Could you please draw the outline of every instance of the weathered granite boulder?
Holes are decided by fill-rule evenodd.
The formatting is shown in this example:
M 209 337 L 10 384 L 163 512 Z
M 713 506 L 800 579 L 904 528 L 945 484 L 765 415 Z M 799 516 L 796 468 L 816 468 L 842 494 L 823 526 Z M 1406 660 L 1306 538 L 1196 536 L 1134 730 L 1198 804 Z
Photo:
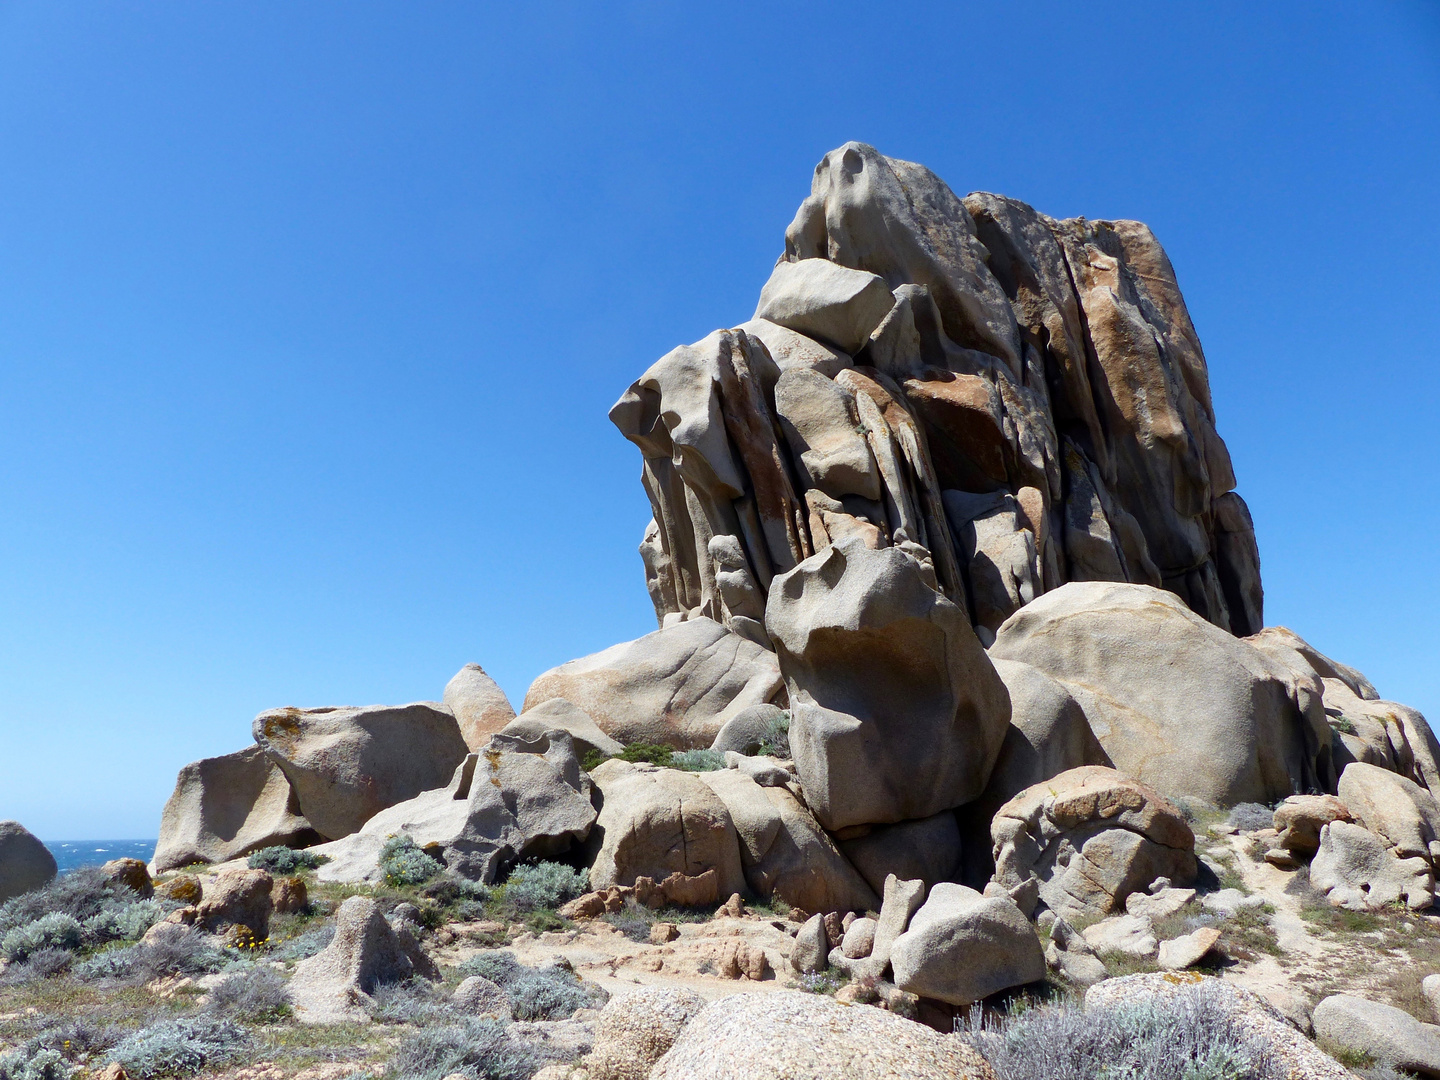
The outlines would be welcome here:
M 1092 581 L 1071 583 L 1049 592 L 1015 613 L 1001 627 L 990 655 L 1029 664 L 1063 683 L 1085 712 L 1093 732 L 1117 769 L 1155 788 L 1168 798 L 1190 797 L 1225 806 L 1248 801 L 1270 803 L 1295 792 L 1325 787 L 1330 733 L 1316 702 L 1296 699 L 1294 679 L 1261 651 L 1199 617 L 1171 593 L 1142 585 Z
M 310 709 L 286 708 L 266 711 L 256 716 L 252 730 L 257 743 L 284 772 L 296 794 L 303 814 L 313 828 L 329 840 L 352 834 L 379 811 L 445 785 L 469 751 L 452 711 L 438 703 L 422 702 L 398 706 L 334 707 Z
M 694 618 L 544 672 L 531 685 L 525 699 L 525 712 L 555 697 L 566 699 L 592 718 L 603 732 L 623 743 L 656 743 L 682 748 L 709 747 L 725 723 L 748 707 L 769 702 L 781 689 L 780 673 L 773 652 L 728 630 L 719 623 L 704 617 Z
M 800 975 L 813 974 L 826 970 L 828 963 L 827 958 L 831 948 L 824 920 L 824 914 L 817 913 L 810 916 L 797 932 L 792 944 L 788 959 L 791 968 Z
M 1434 901 L 1435 876 L 1432 862 L 1424 857 L 1399 858 L 1381 837 L 1356 824 L 1338 820 L 1321 827 L 1319 847 L 1310 865 L 1310 883 L 1326 895 L 1331 904 L 1354 910 L 1382 910 L 1388 905 L 1403 902 L 1412 910 L 1424 910 Z
M 813 339 L 829 343 L 852 355 L 867 344 L 871 335 L 889 313 L 895 301 L 883 279 L 871 273 L 849 269 L 823 258 L 778 262 L 761 293 L 754 317 L 777 323 Z
M 1440 1026 L 1421 1022 L 1399 1008 L 1352 995 L 1339 994 L 1325 998 L 1316 1006 L 1312 1016 L 1316 1037 L 1353 1053 L 1391 1062 L 1398 1068 L 1427 1077 L 1440 1077 Z
M 652 1067 L 671 1048 L 688 1022 L 705 1007 L 705 1000 L 688 987 L 648 986 L 612 997 L 596 1017 L 594 1046 L 582 1063 L 591 1080 L 647 1080 Z
M 948 1080 L 993 1080 L 996 1076 L 979 1052 L 963 1042 L 881 1009 L 849 1006 L 822 995 L 782 989 L 771 993 L 737 993 L 710 1003 L 690 1020 L 674 1043 L 649 1074 L 650 1080 L 825 1080 L 843 1076 L 849 1080 L 886 1080 L 897 1077 L 944 1077 Z
M 105 862 L 100 869 L 111 882 L 129 889 L 143 899 L 148 899 L 154 895 L 154 885 L 145 863 L 135 858 L 122 858 Z
M 1274 811 L 1273 823 L 1277 833 L 1276 842 L 1298 859 L 1307 860 L 1315 854 L 1319 847 L 1321 828 L 1333 821 L 1351 821 L 1351 816 L 1343 801 L 1334 795 L 1293 795 L 1281 802 Z
M 493 733 L 501 729 L 515 717 L 514 710 L 504 692 L 479 664 L 467 663 L 446 685 L 443 695 L 443 702 L 454 714 L 463 739 L 470 750 L 479 751 Z
M 266 871 L 253 869 L 232 869 L 220 873 L 214 883 L 205 888 L 202 899 L 196 908 L 193 925 L 210 933 L 222 933 L 234 927 L 243 927 L 255 941 L 262 941 L 269 937 L 269 921 L 274 908 L 272 893 L 274 879 Z
M 456 873 L 488 884 L 503 870 L 524 859 L 554 857 L 587 838 L 596 819 L 590 779 L 580 768 L 573 741 L 567 731 L 551 729 L 540 732 L 496 733 L 481 754 L 466 755 L 445 788 L 423 794 L 374 815 L 356 834 L 313 849 L 331 859 L 316 872 L 321 881 L 379 880 L 382 873 L 378 865 L 379 853 L 389 836 L 405 834 Z
M 569 733 L 574 743 L 576 753 L 582 759 L 591 752 L 597 752 L 606 756 L 616 756 L 624 750 L 623 744 L 603 732 L 592 718 L 582 710 L 562 698 L 553 698 L 528 709 L 501 729 L 507 735 L 518 735 L 530 742 L 549 730 L 560 729 Z
M 637 877 L 650 877 L 658 882 L 674 872 L 693 877 L 713 869 L 717 875 L 717 895 L 726 896 L 746 889 L 736 828 L 725 804 L 697 774 L 611 758 L 593 770 L 589 776 L 599 790 L 600 808 L 594 831 L 587 844 L 591 888 L 603 890 L 613 885 L 634 885 Z
M 924 904 L 912 915 L 907 930 L 894 941 L 889 954 L 897 986 L 904 991 L 956 1005 L 968 1005 L 1000 991 L 1044 979 L 1046 967 L 1043 951 L 1033 926 L 1014 902 L 1006 898 L 987 897 L 960 884 L 940 883 L 931 888 Z
M 49 850 L 20 823 L 13 821 L 0 821 L 0 902 L 44 885 L 56 876 L 57 864 Z
M 1355 762 L 1346 766 L 1340 778 L 1338 796 L 1355 822 L 1380 838 L 1396 857 L 1402 859 L 1421 857 L 1433 865 L 1440 856 L 1440 807 L 1430 792 L 1410 779 L 1378 766 Z
M 855 496 L 874 501 L 881 497 L 882 483 L 878 465 L 864 435 L 859 430 L 858 406 L 854 395 L 842 385 L 810 368 L 794 367 L 781 374 L 773 391 L 781 429 L 808 487 L 816 488 L 834 499 Z
M 877 893 L 882 892 L 887 878 L 892 875 L 902 880 L 920 880 L 928 888 L 939 882 L 957 880 L 961 872 L 963 851 L 960 831 L 953 811 L 943 811 L 928 818 L 878 826 L 859 826 L 842 831 L 837 842 L 846 858 Z
M 1181 811 L 1146 785 L 1101 766 L 1087 766 L 1067 772 L 1024 791 L 1000 809 L 992 825 L 996 868 L 994 881 L 1009 891 L 1033 877 L 1039 882 L 1040 898 L 1063 919 L 1125 910 L 1126 897 L 1162 877 L 1182 886 L 1194 881 L 1197 871 L 1193 834 Z
M 925 818 L 973 799 L 983 791 L 1009 722 L 1009 697 L 960 609 L 928 585 L 922 564 L 897 548 L 872 550 L 853 537 L 833 545 L 776 580 L 766 612 L 766 627 L 776 646 L 791 706 L 790 743 L 805 798 L 818 820 L 828 829 Z
M 735 752 L 748 755 L 760 752 L 762 744 L 785 718 L 785 712 L 777 706 L 768 703 L 750 707 L 733 716 L 717 734 L 710 748 L 720 752 Z
M 980 494 L 947 490 L 941 494 L 960 556 L 960 563 L 968 588 L 977 636 L 988 646 L 1004 620 L 1044 591 L 1034 533 L 1021 522 L 1029 520 L 1016 498 L 1005 491 Z
M 306 1023 L 365 1022 L 368 1018 L 362 1006 L 378 985 L 400 983 L 417 976 L 435 980 L 439 973 L 407 927 L 393 928 L 371 898 L 356 895 L 344 901 L 337 910 L 335 936 L 325 950 L 298 963 L 287 987 L 299 1020 Z
M 238 858 L 265 847 L 277 845 L 303 847 L 323 839 L 303 815 L 294 789 L 278 765 L 257 745 L 235 753 L 197 761 L 181 768 L 174 791 L 163 809 L 158 840 L 152 864 L 157 874 L 195 863 L 218 863 Z
M 806 807 L 786 786 L 762 786 L 739 770 L 727 769 L 696 774 L 723 801 L 739 837 L 739 854 L 748 885 L 761 898 L 777 898 L 808 912 L 863 911 L 879 906 L 878 896 L 837 847 Z

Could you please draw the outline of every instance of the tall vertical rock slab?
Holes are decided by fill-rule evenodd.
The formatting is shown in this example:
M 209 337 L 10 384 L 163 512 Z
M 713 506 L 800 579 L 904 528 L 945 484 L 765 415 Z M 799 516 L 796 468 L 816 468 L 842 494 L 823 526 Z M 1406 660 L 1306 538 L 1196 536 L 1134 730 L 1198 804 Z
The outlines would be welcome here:
M 791 705 L 790 741 L 806 802 L 826 829 L 925 818 L 973 799 L 983 791 L 1009 724 L 1009 695 L 960 609 L 933 589 L 923 564 L 895 547 L 873 550 L 853 538 L 840 541 L 775 580 L 767 607 L 766 628 L 775 644 Z

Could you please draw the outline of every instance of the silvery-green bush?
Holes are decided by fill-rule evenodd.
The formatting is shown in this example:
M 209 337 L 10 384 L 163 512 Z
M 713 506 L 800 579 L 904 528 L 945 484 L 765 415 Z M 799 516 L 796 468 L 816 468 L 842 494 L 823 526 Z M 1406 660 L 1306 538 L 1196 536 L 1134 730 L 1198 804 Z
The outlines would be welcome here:
M 390 885 L 421 885 L 440 874 L 443 869 L 442 865 L 419 848 L 409 836 L 397 835 L 389 838 L 382 847 L 379 859 L 379 866 Z
M 505 901 L 519 911 L 532 911 L 544 908 L 554 908 L 584 893 L 588 889 L 589 869 L 576 869 L 556 862 L 541 862 L 533 864 L 523 864 L 515 867 L 506 882 Z
M 440 1080 L 455 1073 L 480 1080 L 527 1080 L 546 1060 L 536 1049 L 509 1036 L 503 1022 L 482 1018 L 446 1026 L 425 1028 L 403 1039 L 387 1066 L 386 1077 L 396 1080 Z
M 248 1041 L 242 1028 L 228 1020 L 205 1017 L 183 1017 L 161 1022 L 134 1033 L 123 1040 L 105 1056 L 107 1061 L 119 1063 L 133 1080 L 190 1075 L 210 1065 L 232 1060 Z
M 462 976 L 478 975 L 488 979 L 505 991 L 510 1000 L 513 1014 L 516 1020 L 557 1020 L 569 1018 L 577 1009 L 600 1006 L 610 996 L 597 985 L 584 983 L 572 972 L 560 967 L 531 968 L 521 964 L 509 950 L 483 950 L 463 962 L 457 967 Z
M 20 1050 L 0 1056 L 0 1080 L 69 1080 L 75 1071 L 58 1051 L 48 1048 L 40 1048 L 32 1051 Z
M 73 950 L 81 946 L 84 938 L 82 925 L 75 917 L 64 912 L 53 912 L 7 931 L 0 940 L 0 956 L 12 962 L 25 960 L 30 954 L 46 948 Z
M 673 752 L 670 761 L 671 767 L 681 770 L 693 772 L 716 771 L 725 768 L 724 756 L 721 752 L 706 748 Z

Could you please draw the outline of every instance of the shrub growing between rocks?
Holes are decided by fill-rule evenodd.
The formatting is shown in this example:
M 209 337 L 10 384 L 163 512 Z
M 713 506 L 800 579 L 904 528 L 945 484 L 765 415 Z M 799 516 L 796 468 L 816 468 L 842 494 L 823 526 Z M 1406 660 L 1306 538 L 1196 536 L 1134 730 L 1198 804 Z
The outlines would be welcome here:
M 769 756 L 783 760 L 791 758 L 791 751 L 789 739 L 789 731 L 791 719 L 789 711 L 782 711 L 781 715 L 768 723 L 765 735 L 762 737 L 758 751 L 760 755 Z
M 379 865 L 388 883 L 394 886 L 410 886 L 421 885 L 440 874 L 443 869 L 442 865 L 423 851 L 408 835 L 397 835 L 389 838 L 382 848 L 379 859 Z
M 557 1020 L 569 1018 L 577 1009 L 598 1006 L 608 999 L 608 994 L 597 986 L 585 984 L 572 972 L 560 967 L 531 968 L 520 964 L 509 950 L 486 950 L 462 962 L 457 968 L 462 976 L 480 975 L 501 987 L 510 999 L 514 1017 L 518 1020 Z
M 334 921 L 327 921 L 308 927 L 292 938 L 288 939 L 272 952 L 274 958 L 281 961 L 297 962 L 317 954 L 330 944 L 335 934 Z
M 183 1017 L 158 1023 L 131 1034 L 105 1056 L 107 1061 L 120 1064 L 131 1080 L 150 1080 L 155 1077 L 190 1075 L 209 1065 L 234 1059 L 248 1040 L 243 1029 L 231 1021 L 206 1017 Z
M 417 1032 L 402 1041 L 387 1066 L 385 1076 L 394 1080 L 440 1080 L 453 1074 L 484 1080 L 527 1080 L 546 1060 L 535 1049 L 510 1037 L 503 1023 L 491 1019 L 482 1018 L 442 1027 L 431 1027 Z
M 261 1023 L 278 1019 L 290 1013 L 290 1002 L 284 979 L 271 968 L 261 967 L 231 975 L 218 984 L 210 993 L 206 1006 L 207 1010 L 214 1015 L 243 1022 Z
M 382 1023 L 432 1026 L 455 1023 L 464 1018 L 463 1013 L 457 1009 L 443 987 L 424 979 L 412 979 L 402 983 L 378 985 L 371 993 L 372 1002 L 367 1005 L 367 1011 L 372 1018 Z
M 190 933 L 166 938 L 147 944 L 134 944 L 97 953 L 76 963 L 73 971 L 81 980 L 100 979 L 143 982 L 174 975 L 197 975 L 217 972 L 233 961 L 234 957 L 211 945 L 198 934 Z
M 1241 803 L 1232 808 L 1227 818 L 1227 825 L 1245 832 L 1269 828 L 1273 827 L 1274 812 L 1266 806 L 1256 803 Z
M 253 853 L 247 859 L 248 868 L 265 870 L 276 876 L 291 876 L 303 869 L 315 869 L 329 860 L 323 856 L 307 851 L 297 850 L 282 846 L 269 846 Z
M 708 748 L 673 752 L 671 756 L 671 767 L 685 771 L 695 772 L 716 771 L 725 768 L 725 761 L 722 753 Z
M 576 869 L 557 862 L 540 862 L 533 864 L 523 864 L 515 867 L 506 882 L 504 897 L 507 904 L 522 912 L 556 908 L 567 901 L 579 896 L 588 889 L 589 869 Z

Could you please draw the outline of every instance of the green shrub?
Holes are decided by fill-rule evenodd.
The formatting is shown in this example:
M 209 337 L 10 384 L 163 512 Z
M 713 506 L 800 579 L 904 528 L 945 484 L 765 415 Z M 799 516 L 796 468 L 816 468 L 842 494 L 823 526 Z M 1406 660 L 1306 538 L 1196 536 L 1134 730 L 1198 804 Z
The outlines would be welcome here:
M 834 971 L 828 970 L 823 972 L 802 974 L 797 980 L 797 988 L 806 992 L 818 994 L 832 994 L 843 985 L 843 978 Z
M 207 1066 L 234 1059 L 247 1042 L 244 1031 L 231 1021 L 206 1017 L 183 1017 L 161 1022 L 130 1035 L 106 1055 L 106 1060 L 120 1064 L 132 1080 L 150 1080 L 155 1077 L 189 1076 Z
M 168 937 L 148 944 L 134 944 L 97 953 L 74 964 L 74 974 L 83 981 L 98 979 L 144 982 L 173 975 L 197 975 L 217 972 L 233 961 L 231 956 L 209 944 L 201 935 L 192 932 Z
M 165 917 L 169 906 L 162 900 L 151 899 L 127 903 L 110 905 L 84 921 L 82 926 L 85 945 L 93 946 L 115 941 L 135 941 L 142 937 L 149 928 Z
M 547 1058 L 531 1046 L 509 1037 L 504 1024 L 497 1020 L 482 1018 L 448 1026 L 425 1028 L 402 1040 L 388 1064 L 385 1075 L 394 1080 L 440 1080 L 453 1074 L 484 1080 L 528 1080 Z
M 560 863 L 546 861 L 533 864 L 520 864 L 512 870 L 505 884 L 504 898 L 507 904 L 522 912 L 551 909 L 579 896 L 588 889 L 589 869 L 576 869 Z
M 369 1015 L 377 1021 L 389 1024 L 407 1024 L 417 1026 L 433 1026 L 460 1021 L 465 1017 L 443 988 L 423 978 L 415 978 L 401 983 L 379 985 L 373 990 L 367 1008 Z
M 673 751 L 668 747 L 656 744 L 636 743 L 625 748 L 617 757 L 621 760 L 633 763 L 647 762 L 662 767 L 670 767 Z
M 214 1015 L 249 1023 L 261 1023 L 278 1019 L 290 1013 L 290 1002 L 284 979 L 272 968 L 261 967 L 228 976 L 212 990 L 206 1003 L 206 1009 Z
M 573 972 L 558 966 L 531 968 L 520 964 L 509 950 L 487 950 L 470 957 L 457 968 L 463 976 L 480 975 L 501 987 L 510 999 L 513 1013 L 517 1020 L 556 1020 L 569 1018 L 579 1008 L 594 1007 L 608 1000 L 608 994 L 596 985 L 583 983 Z
M 44 947 L 35 951 L 24 961 L 10 964 L 0 977 L 0 985 L 23 985 L 30 982 L 50 977 L 68 970 L 73 963 L 74 955 L 69 950 L 51 947 Z
M 725 768 L 724 754 L 709 748 L 674 752 L 671 756 L 671 767 L 681 770 L 693 772 L 715 771 Z
M 43 948 L 54 948 L 72 950 L 81 947 L 84 937 L 82 925 L 74 916 L 63 912 L 54 912 L 9 930 L 0 940 L 0 955 L 10 961 L 23 961 L 31 954 Z
M 789 739 L 791 717 L 789 711 L 782 711 L 780 716 L 768 723 L 766 734 L 762 739 L 758 751 L 759 755 L 770 756 L 784 760 L 792 756 Z
M 421 885 L 440 874 L 444 867 L 439 862 L 428 855 L 408 836 L 402 834 L 389 837 L 382 848 L 379 859 L 379 866 L 389 884 L 396 886 Z
M 57 1050 L 47 1048 L 42 1048 L 31 1051 L 21 1050 L 0 1056 L 0 1080 L 69 1080 L 75 1071 Z
M 264 848 L 251 854 L 246 861 L 249 868 L 265 870 L 275 875 L 290 876 L 303 869 L 315 869 L 329 860 L 326 857 L 318 854 L 277 845 Z
M 53 914 L 66 914 L 81 923 L 115 904 L 128 904 L 140 898 L 128 887 L 110 881 L 98 867 L 86 867 L 61 875 L 39 888 L 13 898 L 0 905 L 0 937 L 13 930 Z

